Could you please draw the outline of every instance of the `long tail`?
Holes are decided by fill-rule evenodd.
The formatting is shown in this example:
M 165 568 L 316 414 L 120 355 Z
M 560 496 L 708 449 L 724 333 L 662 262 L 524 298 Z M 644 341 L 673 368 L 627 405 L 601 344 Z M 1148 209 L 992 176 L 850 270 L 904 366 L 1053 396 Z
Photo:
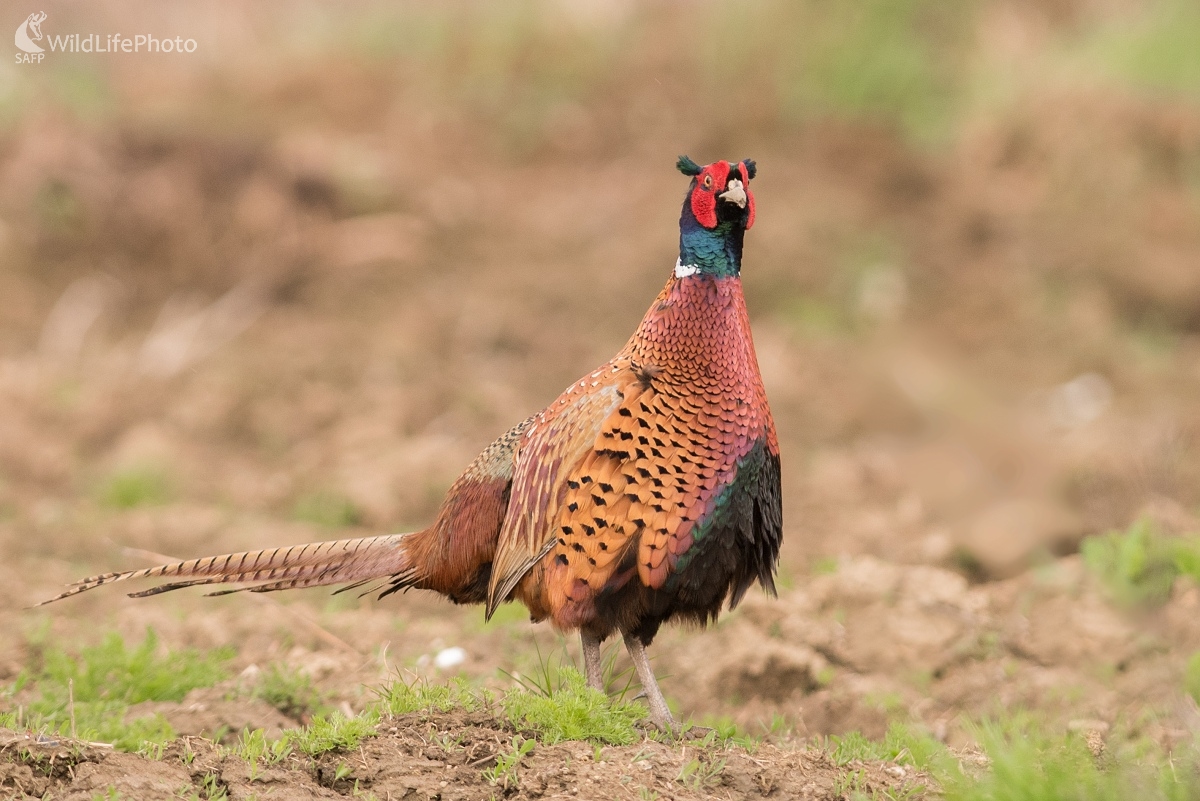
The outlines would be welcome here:
M 215 556 L 177 562 L 140 570 L 102 574 L 77 581 L 56 597 L 40 602 L 38 606 L 64 599 L 106 584 L 133 579 L 162 577 L 183 578 L 129 595 L 142 597 L 196 585 L 264 582 L 243 589 L 257 593 L 351 582 L 355 587 L 375 579 L 388 578 L 391 592 L 413 584 L 415 572 L 404 543 L 409 533 L 365 538 L 320 542 L 275 549 Z M 240 591 L 234 588 L 211 594 Z

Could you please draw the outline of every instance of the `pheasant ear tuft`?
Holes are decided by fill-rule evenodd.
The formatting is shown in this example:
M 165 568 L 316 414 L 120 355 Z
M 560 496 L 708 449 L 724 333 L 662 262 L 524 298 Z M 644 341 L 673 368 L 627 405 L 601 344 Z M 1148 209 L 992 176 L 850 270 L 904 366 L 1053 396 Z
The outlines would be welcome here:
M 696 176 L 701 173 L 702 168 L 686 155 L 680 155 L 677 160 L 676 167 L 682 174 L 690 176 Z
M 757 169 L 755 161 L 751 159 L 744 159 L 742 162 L 745 166 L 748 178 L 752 180 L 756 177 Z

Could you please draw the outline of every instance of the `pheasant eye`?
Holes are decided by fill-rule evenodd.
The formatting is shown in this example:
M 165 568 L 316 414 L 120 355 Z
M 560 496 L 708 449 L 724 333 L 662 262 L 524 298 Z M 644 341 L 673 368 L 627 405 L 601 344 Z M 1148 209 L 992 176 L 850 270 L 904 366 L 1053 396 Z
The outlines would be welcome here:
M 707 190 L 712 188 L 713 184 L 713 179 L 711 175 L 705 175 L 703 182 L 703 188 Z

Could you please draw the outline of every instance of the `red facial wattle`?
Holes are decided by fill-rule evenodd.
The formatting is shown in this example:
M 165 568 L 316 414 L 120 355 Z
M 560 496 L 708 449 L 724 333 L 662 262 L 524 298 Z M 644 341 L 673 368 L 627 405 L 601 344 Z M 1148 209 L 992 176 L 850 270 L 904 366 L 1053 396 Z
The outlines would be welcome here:
M 696 176 L 696 186 L 691 196 L 692 211 L 699 223 L 706 228 L 715 228 L 717 224 L 717 215 L 716 206 L 718 193 L 724 191 L 730 167 L 727 161 L 718 161 L 703 168 L 700 174 Z
M 703 168 L 696 178 L 696 185 L 691 195 L 691 209 L 698 222 L 704 227 L 710 229 L 714 228 L 718 225 L 717 204 L 719 195 L 726 191 L 732 165 L 725 161 L 718 161 Z M 736 168 L 747 197 L 747 230 L 753 225 L 755 214 L 754 198 L 749 189 L 749 177 L 745 163 L 739 162 Z

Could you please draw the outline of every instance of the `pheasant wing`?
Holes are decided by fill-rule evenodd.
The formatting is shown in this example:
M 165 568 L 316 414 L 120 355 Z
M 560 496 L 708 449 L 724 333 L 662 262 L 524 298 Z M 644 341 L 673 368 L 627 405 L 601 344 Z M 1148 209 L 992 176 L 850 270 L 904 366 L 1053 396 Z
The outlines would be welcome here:
M 727 401 L 728 410 L 702 396 L 674 394 L 651 387 L 641 392 L 626 392 L 619 406 L 601 428 L 594 445 L 568 477 L 552 536 L 556 558 L 589 588 L 598 589 L 609 582 L 632 542 L 637 544 L 637 572 L 644 586 L 660 589 L 695 542 L 704 535 L 735 487 L 749 494 L 762 509 L 748 511 L 773 531 L 779 527 L 778 470 L 759 476 L 760 462 L 778 463 L 778 450 L 770 417 L 750 411 L 750 405 Z
M 630 383 L 623 387 L 621 401 L 601 427 L 594 443 L 567 478 L 550 534 L 553 541 L 546 579 L 551 604 L 561 625 L 588 618 L 590 600 L 597 593 L 619 587 L 636 573 L 644 587 L 656 590 L 666 587 L 697 553 L 696 547 L 714 531 L 745 539 L 736 549 L 734 601 L 754 577 L 769 587 L 781 536 L 778 443 L 755 358 L 744 301 L 735 284 L 701 286 L 688 290 L 670 283 L 639 329 L 636 358 L 626 359 Z M 720 323 L 693 334 L 698 346 L 689 349 L 669 348 L 661 330 L 687 331 L 693 323 L 686 311 L 698 301 L 717 311 Z M 710 294 L 691 304 L 676 301 L 685 290 Z
M 526 574 L 555 544 L 549 525 L 555 518 L 563 493 L 564 481 L 585 455 L 591 452 L 601 428 L 623 399 L 618 378 L 628 372 L 611 363 L 572 385 L 555 402 L 529 421 L 519 445 L 509 505 L 498 539 L 488 591 L 486 613 L 490 617 L 498 605 L 503 602 Z

